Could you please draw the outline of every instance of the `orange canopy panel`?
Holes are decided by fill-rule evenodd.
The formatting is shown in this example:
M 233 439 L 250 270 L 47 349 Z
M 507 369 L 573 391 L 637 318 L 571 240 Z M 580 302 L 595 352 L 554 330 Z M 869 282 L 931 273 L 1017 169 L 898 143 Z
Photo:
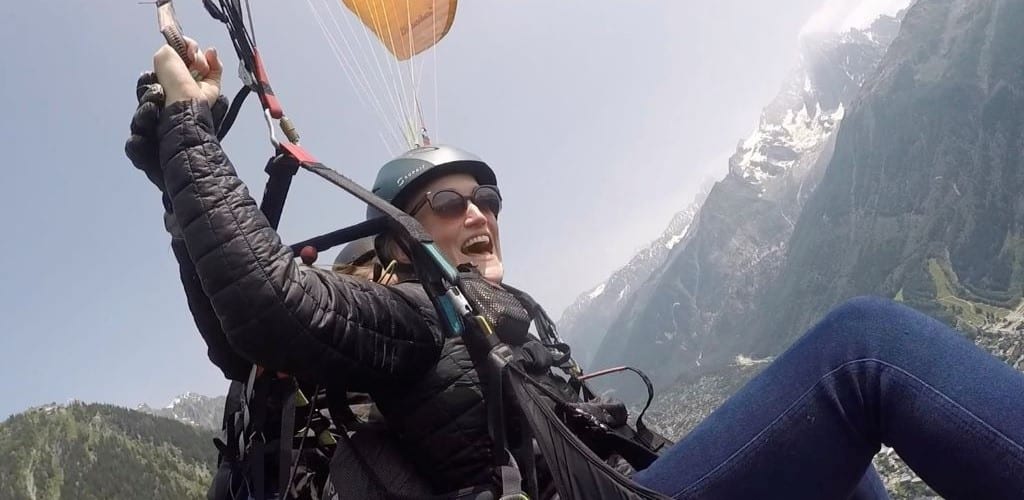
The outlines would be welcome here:
M 398 60 L 403 61 L 430 48 L 445 36 L 452 26 L 456 10 L 457 0 L 342 0 L 343 4 L 359 18 L 381 41 L 385 46 Z

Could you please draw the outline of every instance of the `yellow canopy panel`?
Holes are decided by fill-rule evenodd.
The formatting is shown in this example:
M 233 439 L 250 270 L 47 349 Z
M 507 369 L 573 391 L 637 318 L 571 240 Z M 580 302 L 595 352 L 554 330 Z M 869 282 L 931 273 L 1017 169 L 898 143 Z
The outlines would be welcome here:
M 447 34 L 453 23 L 456 10 L 457 0 L 342 0 L 343 4 L 359 18 L 381 41 L 385 46 L 398 60 L 403 61 L 433 46 Z

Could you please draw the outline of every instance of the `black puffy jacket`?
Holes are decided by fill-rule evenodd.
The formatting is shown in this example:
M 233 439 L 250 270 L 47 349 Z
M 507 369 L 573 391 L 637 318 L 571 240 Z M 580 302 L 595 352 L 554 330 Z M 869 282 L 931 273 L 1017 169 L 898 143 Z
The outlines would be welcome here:
M 370 392 L 408 455 L 440 492 L 489 481 L 492 461 L 480 383 L 462 339 L 444 339 L 433 308 L 425 292 L 415 283 L 387 286 L 299 265 L 252 199 L 216 140 L 208 105 L 195 101 L 174 103 L 163 111 L 159 128 L 160 160 L 168 193 L 180 233 L 173 243 L 190 307 L 209 350 L 209 356 L 230 379 L 243 380 L 251 363 L 293 375 L 306 382 Z

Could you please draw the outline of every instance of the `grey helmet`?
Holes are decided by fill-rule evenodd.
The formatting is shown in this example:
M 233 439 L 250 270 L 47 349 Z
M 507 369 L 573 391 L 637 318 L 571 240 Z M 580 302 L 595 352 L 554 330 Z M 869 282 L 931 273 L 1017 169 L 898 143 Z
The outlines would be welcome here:
M 374 236 L 368 236 L 350 242 L 344 246 L 335 259 L 334 265 L 360 264 L 364 263 L 367 259 L 368 254 L 374 250 Z
M 497 181 L 493 170 L 482 160 L 473 154 L 451 146 L 439 145 L 414 148 L 380 167 L 371 192 L 402 210 L 409 199 L 419 188 L 437 177 L 452 173 L 465 173 L 474 177 L 480 185 L 496 185 Z M 372 207 L 368 207 L 367 219 L 381 215 L 378 211 Z

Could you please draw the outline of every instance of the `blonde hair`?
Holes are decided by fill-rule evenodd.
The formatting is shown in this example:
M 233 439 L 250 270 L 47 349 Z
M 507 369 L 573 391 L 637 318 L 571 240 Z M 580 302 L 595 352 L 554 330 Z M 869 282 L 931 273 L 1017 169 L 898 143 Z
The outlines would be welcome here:
M 349 275 L 386 285 L 397 283 L 397 279 L 392 271 L 396 262 L 392 261 L 385 269 L 375 254 L 366 259 L 365 255 L 352 262 L 341 264 L 333 264 L 332 271 L 338 274 Z

